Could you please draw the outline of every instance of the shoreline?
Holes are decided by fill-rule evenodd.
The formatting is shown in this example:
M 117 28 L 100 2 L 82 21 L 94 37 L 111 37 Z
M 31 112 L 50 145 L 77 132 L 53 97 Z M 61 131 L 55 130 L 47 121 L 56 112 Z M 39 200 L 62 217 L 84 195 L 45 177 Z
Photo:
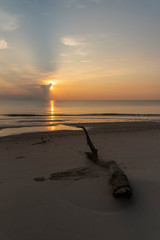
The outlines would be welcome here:
M 12 129 L 17 129 L 17 134 L 16 131 L 11 134 L 10 131 L 11 131 L 12 127 L 1 129 L 0 130 L 0 139 L 2 138 L 16 136 L 28 134 L 33 135 L 37 135 L 37 134 L 41 135 L 50 134 L 48 135 L 60 134 L 66 132 L 72 133 L 74 135 L 73 131 L 74 132 L 78 132 L 83 131 L 76 126 L 81 126 L 81 125 L 86 127 L 92 132 L 97 133 L 104 132 L 109 133 L 123 131 L 121 132 L 130 131 L 145 130 L 160 129 L 160 122 L 148 121 L 145 122 L 121 122 L 91 123 L 68 123 L 61 125 L 51 125 L 40 127 L 41 126 L 18 127 Z M 4 130 L 8 133 L 7 134 L 1 135 L 1 134 Z M 55 129 L 53 130 L 47 130 L 48 127 L 53 128 Z M 30 130 L 25 132 L 25 129 L 29 129 Z M 23 132 L 18 132 L 18 130 L 21 130 Z M 41 128 L 42 129 L 41 131 L 37 131 Z M 32 132 L 31 129 L 36 130 Z

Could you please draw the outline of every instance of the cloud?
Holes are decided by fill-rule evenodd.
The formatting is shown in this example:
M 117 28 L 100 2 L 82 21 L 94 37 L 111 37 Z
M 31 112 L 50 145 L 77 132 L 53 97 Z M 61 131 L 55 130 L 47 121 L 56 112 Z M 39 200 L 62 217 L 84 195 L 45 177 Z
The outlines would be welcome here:
M 90 46 L 89 45 L 86 41 L 86 38 L 82 36 L 66 36 L 61 38 L 61 42 L 66 46 L 69 47 L 65 49 L 65 52 L 60 54 L 60 57 L 64 58 L 68 60 L 71 60 L 76 55 L 81 58 L 84 57 L 88 56 L 91 52 Z
M 15 58 L 12 58 L 12 57 L 5 62 L 4 54 L 1 53 L 6 51 L 1 49 L 0 54 L 0 81 L 1 85 L 0 90 L 0 99 L 13 99 L 11 98 L 18 99 L 44 99 L 42 100 L 49 99 L 53 97 L 54 97 L 54 91 L 49 91 L 50 93 L 47 92 L 47 88 L 45 91 L 45 87 L 41 87 L 41 85 L 51 83 L 45 80 L 47 79 L 52 79 L 57 78 L 57 77 L 54 72 L 50 72 L 44 71 L 38 68 L 33 65 L 30 65 L 26 63 L 21 62 L 17 62 Z
M 8 13 L 4 11 L 0 10 L 0 31 L 13 31 L 17 29 L 18 27 L 19 29 L 19 25 L 18 16 L 11 14 Z
M 83 49 L 78 49 L 75 53 L 75 54 L 83 57 L 87 56 L 90 52 Z
M 66 53 L 60 53 L 60 55 L 59 53 L 60 57 L 68 57 L 68 54 Z
M 49 99 L 50 93 L 50 88 L 52 87 L 52 83 L 45 85 L 41 85 L 42 90 L 44 99 L 47 100 L 45 99 Z
M 8 47 L 8 43 L 4 40 L 6 39 L 0 39 L 0 50 L 5 49 L 9 48 Z
M 58 60 L 56 61 L 51 61 L 49 62 L 56 63 L 72 63 L 74 61 L 70 60 L 66 60 L 62 61 Z
M 94 61 L 90 60 L 86 60 L 88 59 L 84 60 L 81 60 L 81 63 L 92 63 Z
M 65 37 L 61 38 L 61 41 L 64 45 L 73 47 L 76 46 L 84 45 L 84 40 L 80 38 L 76 37 Z

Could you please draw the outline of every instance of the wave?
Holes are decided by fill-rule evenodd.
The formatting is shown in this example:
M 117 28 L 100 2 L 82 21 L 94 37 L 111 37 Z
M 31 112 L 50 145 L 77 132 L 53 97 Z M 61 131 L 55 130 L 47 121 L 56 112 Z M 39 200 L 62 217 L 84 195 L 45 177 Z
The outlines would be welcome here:
M 0 116 L 13 117 L 47 117 L 58 116 L 65 117 L 70 116 L 77 117 L 75 116 L 80 117 L 78 116 L 83 117 L 83 116 L 85 117 L 90 116 L 88 117 L 96 116 L 98 117 L 103 116 L 110 117 L 114 116 L 121 117 L 160 117 L 160 114 L 139 114 L 131 113 L 133 114 L 125 113 L 95 113 L 79 114 L 58 114 L 54 113 L 56 114 L 0 114 Z

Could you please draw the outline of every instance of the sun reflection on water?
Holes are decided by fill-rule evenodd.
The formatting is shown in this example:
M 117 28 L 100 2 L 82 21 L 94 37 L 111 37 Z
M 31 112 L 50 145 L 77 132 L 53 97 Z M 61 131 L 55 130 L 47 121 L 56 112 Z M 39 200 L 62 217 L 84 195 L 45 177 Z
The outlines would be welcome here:
M 50 115 L 51 113 L 50 117 L 49 121 L 50 120 L 49 124 L 55 124 L 55 115 L 54 117 L 55 111 L 55 104 L 54 100 L 50 100 Z M 52 125 L 54 126 L 48 126 L 49 131 L 53 131 L 56 130 L 56 126 Z

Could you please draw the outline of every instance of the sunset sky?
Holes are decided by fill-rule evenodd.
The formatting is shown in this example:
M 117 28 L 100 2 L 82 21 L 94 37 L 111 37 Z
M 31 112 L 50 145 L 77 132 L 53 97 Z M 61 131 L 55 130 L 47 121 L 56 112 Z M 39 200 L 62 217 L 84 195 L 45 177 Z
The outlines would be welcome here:
M 45 0 L 0 0 L 0 99 L 43 99 L 48 90 L 50 93 L 50 98 L 55 99 L 155 99 L 160 99 L 160 0 Z M 50 83 L 54 84 L 53 89 L 47 89 Z

